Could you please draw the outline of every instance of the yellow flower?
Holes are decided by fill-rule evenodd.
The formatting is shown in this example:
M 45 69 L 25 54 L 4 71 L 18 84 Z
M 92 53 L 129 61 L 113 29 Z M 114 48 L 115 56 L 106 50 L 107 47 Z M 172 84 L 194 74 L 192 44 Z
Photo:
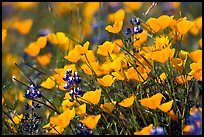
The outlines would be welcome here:
M 86 113 L 86 104 L 83 104 L 75 108 L 75 111 L 78 116 L 82 118 Z
M 70 122 L 70 119 L 71 121 L 74 117 L 75 115 L 75 111 L 74 107 L 71 111 L 68 107 L 63 113 L 57 116 L 53 117 L 50 118 L 50 123 L 58 126 L 62 128 L 64 128 L 68 126 Z
M 115 21 L 115 22 L 112 27 L 111 25 L 106 26 L 105 30 L 109 31 L 107 32 L 115 33 L 119 33 L 121 30 L 123 25 L 123 21 Z
M 47 37 L 46 36 L 42 36 L 37 39 L 37 44 L 40 49 L 42 49 L 46 46 L 47 42 Z
M 115 79 L 116 78 L 114 78 L 110 75 L 106 75 L 102 78 L 97 78 L 97 80 L 98 84 L 103 85 L 101 86 L 107 87 L 111 86 Z
M 125 79 L 125 75 L 124 72 L 120 71 L 122 72 L 119 71 L 114 72 L 110 73 L 116 78 L 114 79 L 120 80 L 124 80 Z
M 124 44 L 123 43 L 121 39 L 117 39 L 112 42 L 115 44 L 113 49 L 113 53 L 119 53 L 121 49 L 121 46 L 122 48 Z
M 158 93 L 149 98 L 146 98 L 139 100 L 142 106 L 143 106 L 147 107 L 151 109 L 155 109 L 159 106 L 160 106 L 162 98 L 162 94 L 160 93 Z
M 150 135 L 152 127 L 153 127 L 153 124 L 148 125 L 150 126 L 144 127 L 141 131 L 135 132 L 134 131 L 134 135 Z
M 180 72 L 182 72 L 184 67 L 183 61 L 179 58 L 172 58 L 170 63 L 172 66 L 174 68 Z
M 80 54 L 85 55 L 87 53 L 89 46 L 90 42 L 87 41 L 83 46 L 83 47 L 80 45 L 76 45 L 75 48 Z
M 178 120 L 178 116 L 175 114 L 173 110 L 171 110 L 171 111 L 166 113 L 170 116 L 172 120 L 177 121 Z
M 201 59 L 202 59 L 202 50 L 196 50 L 194 51 L 193 51 L 189 53 L 189 57 L 195 62 L 196 62 Z
M 164 36 L 158 37 L 157 35 L 156 39 L 155 44 L 156 49 L 162 49 L 166 47 L 170 47 L 171 45 L 171 43 L 169 43 L 169 39 L 166 35 L 166 37 Z
M 14 28 L 20 33 L 23 35 L 25 35 L 29 33 L 33 23 L 33 20 L 31 19 L 25 19 L 27 20 L 16 21 L 14 22 L 13 27 Z
M 179 22 L 178 22 L 176 26 L 177 26 L 178 32 L 182 35 L 186 34 L 192 27 L 193 26 L 195 22 L 192 22 L 188 20 L 183 20 Z
M 134 102 L 135 96 L 133 94 L 131 97 L 124 99 L 119 103 L 120 106 L 125 107 L 130 107 Z
M 192 76 L 188 76 L 184 75 L 186 76 L 182 75 L 180 76 L 179 76 L 175 78 L 176 82 L 182 85 L 183 84 L 191 80 L 192 78 Z
M 19 114 L 21 115 L 17 115 L 12 118 L 13 121 L 12 122 L 9 118 L 8 120 L 8 123 L 11 123 L 12 124 L 14 120 L 14 123 L 18 125 L 21 121 L 23 117 L 23 114 Z
M 166 79 L 167 75 L 166 73 L 162 73 L 159 77 L 161 77 L 157 79 L 159 84 L 160 82 L 161 84 L 161 80 L 163 83 Z M 155 81 L 156 81 L 156 80 L 155 79 Z
M 143 43 L 147 41 L 148 37 L 148 32 L 145 30 L 142 31 L 144 32 L 134 35 L 135 39 L 139 39 L 137 40 L 133 43 L 134 48 L 135 47 L 140 47 Z
M 201 32 L 202 30 L 202 16 L 198 16 L 200 17 L 196 18 L 195 23 L 190 30 L 190 32 L 194 35 L 198 35 L 200 30 Z
M 97 115 L 90 115 L 85 118 L 82 120 L 80 120 L 80 122 L 87 126 L 87 127 L 91 129 L 95 128 L 98 122 L 101 117 L 101 114 Z
M 173 49 L 171 49 L 168 47 L 165 48 L 161 50 L 152 52 L 152 54 L 151 59 L 157 62 L 164 63 L 169 59 L 171 59 L 173 56 L 175 51 L 174 47 Z
M 188 74 L 191 75 L 197 79 L 195 80 L 202 80 L 202 57 L 201 59 L 194 63 L 190 64 L 191 72 Z
M 171 100 L 171 101 L 164 103 L 159 106 L 158 105 L 158 109 L 159 109 L 164 112 L 166 113 L 171 109 L 173 102 L 173 100 Z
M 111 22 L 119 21 L 123 21 L 125 16 L 125 11 L 122 9 L 120 9 L 114 13 L 109 14 L 108 16 L 108 20 Z
M 80 101 L 87 103 L 91 103 L 97 105 L 99 103 L 101 96 L 101 89 L 97 89 L 94 91 L 89 91 L 84 94 L 83 97 L 77 99 Z
M 26 53 L 29 55 L 34 57 L 38 55 L 40 51 L 40 49 L 36 42 L 33 42 L 29 44 L 28 47 L 25 48 L 24 51 Z
M 2 43 L 3 43 L 7 35 L 7 30 L 6 29 L 2 29 Z
M 168 27 L 173 19 L 174 16 L 168 17 L 170 16 L 164 15 L 160 16 L 160 17 L 156 19 L 157 18 L 149 18 L 146 23 L 148 24 L 151 29 L 150 30 L 152 29 L 153 30 L 153 34 L 154 33 L 160 32 L 159 31 L 164 29 Z
M 95 60 L 95 58 L 94 51 L 90 50 L 88 50 L 85 55 L 83 55 L 81 56 L 81 60 L 82 60 L 87 63 L 90 62 L 94 62 Z M 86 58 L 85 56 L 86 54 Z
M 45 66 L 49 64 L 51 60 L 52 54 L 51 53 L 47 53 L 47 54 L 40 56 L 37 57 L 37 61 L 43 66 Z
M 101 45 L 98 46 L 97 54 L 99 54 L 105 56 L 110 56 L 107 54 L 111 54 L 113 50 L 114 46 L 114 43 L 107 41 L 105 42 Z
M 123 2 L 124 6 L 130 10 L 137 10 L 141 8 L 139 7 L 141 7 L 143 3 L 141 2 Z
M 47 80 L 41 83 L 41 86 L 47 89 L 52 89 L 55 85 L 55 80 L 54 76 L 51 76 L 47 78 Z
M 100 108 L 105 112 L 110 114 L 110 112 L 111 114 L 114 109 L 114 107 L 116 103 L 116 101 L 112 102 L 110 102 L 103 104 L 100 105 Z
M 201 49 L 202 47 L 202 37 L 198 42 L 198 43 Z
M 79 54 L 78 50 L 74 49 L 70 51 L 69 52 L 68 56 L 63 57 L 71 62 L 76 63 L 80 58 L 80 52 Z

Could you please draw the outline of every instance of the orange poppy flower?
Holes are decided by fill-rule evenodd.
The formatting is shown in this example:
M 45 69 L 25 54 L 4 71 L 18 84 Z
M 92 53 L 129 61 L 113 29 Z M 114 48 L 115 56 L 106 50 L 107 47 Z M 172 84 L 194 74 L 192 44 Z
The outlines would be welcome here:
M 153 127 L 153 124 L 148 125 L 150 126 L 144 127 L 141 131 L 135 132 L 134 131 L 134 135 L 150 135 L 152 127 Z
M 75 108 L 75 111 L 78 116 L 82 118 L 86 113 L 86 104 L 83 104 Z
M 166 113 L 171 109 L 173 102 L 173 100 L 170 101 L 165 103 L 164 103 L 157 107 L 160 109 L 160 110 Z
M 111 25 L 106 26 L 105 30 L 109 31 L 107 32 L 115 33 L 119 33 L 121 30 L 123 25 L 123 21 L 115 21 L 115 22 L 112 27 Z
M 179 76 L 175 78 L 176 82 L 182 85 L 187 82 L 191 80 L 192 78 L 192 76 L 186 76 L 186 74 L 184 78 L 184 75 L 180 75 L 182 76 Z
M 178 116 L 175 114 L 173 110 L 171 110 L 171 111 L 166 113 L 170 116 L 172 120 L 177 121 L 178 120 Z
M 105 56 L 110 56 L 107 54 L 111 54 L 113 50 L 115 44 L 111 42 L 107 41 L 103 43 L 103 44 L 98 46 L 97 54 L 99 54 Z
M 33 20 L 31 19 L 25 19 L 27 20 L 16 21 L 14 22 L 13 27 L 14 28 L 20 33 L 20 34 L 25 35 L 29 33 L 33 23 Z
M 183 35 L 185 34 L 191 29 L 195 22 L 192 22 L 188 20 L 180 20 L 182 21 L 178 22 L 176 26 L 177 26 L 177 29 L 180 34 Z
M 50 76 L 52 77 L 48 77 L 47 80 L 41 83 L 41 86 L 47 89 L 52 89 L 55 85 L 55 80 L 54 76 Z
M 198 42 L 198 43 L 201 49 L 202 47 L 202 37 Z
M 200 59 L 202 58 L 202 50 L 196 50 L 194 51 L 193 51 L 189 53 L 189 57 L 195 62 L 196 62 Z
M 80 120 L 80 122 L 87 126 L 87 127 L 91 129 L 95 128 L 98 122 L 101 117 L 101 114 L 97 115 L 90 115 L 85 118 L 82 120 Z
M 203 30 L 202 29 L 202 16 L 198 16 L 200 17 L 196 18 L 195 23 L 190 30 L 191 33 L 195 36 L 199 34 L 199 31 Z
M 139 100 L 142 106 L 143 106 L 147 107 L 151 109 L 155 109 L 159 106 L 160 106 L 162 98 L 162 94 L 160 93 L 158 93 L 149 98 L 146 98 Z
M 122 9 L 120 9 L 114 13 L 109 14 L 108 16 L 108 20 L 111 22 L 119 21 L 123 21 L 125 16 L 125 11 Z
M 68 56 L 63 57 L 71 62 L 75 63 L 79 60 L 81 55 L 80 54 L 78 51 L 79 50 L 74 49 L 70 51 L 69 50 Z
M 141 7 L 143 3 L 141 2 L 123 2 L 124 6 L 129 10 L 138 10 L 140 7 L 141 9 Z
M 83 97 L 77 99 L 80 101 L 87 103 L 91 103 L 97 105 L 99 103 L 101 96 L 101 89 L 97 89 L 94 91 L 89 91 L 84 94 Z
M 5 38 L 7 35 L 7 30 L 6 29 L 2 29 L 2 44 L 4 42 Z
M 116 103 L 116 101 L 112 102 L 110 102 L 103 104 L 100 105 L 100 108 L 105 112 L 110 114 L 110 112 L 111 114 L 114 109 L 114 107 Z
M 40 49 L 36 42 L 33 42 L 29 44 L 28 47 L 25 48 L 24 51 L 26 53 L 29 55 L 34 57 L 38 55 L 40 51 Z
M 83 47 L 80 45 L 76 45 L 75 48 L 80 54 L 85 55 L 87 53 L 89 46 L 90 42 L 87 41 L 83 46 Z
M 49 64 L 51 60 L 52 54 L 51 53 L 47 53 L 47 54 L 40 56 L 37 57 L 37 61 L 43 66 L 45 66 Z
M 42 36 L 38 38 L 37 41 L 37 45 L 38 45 L 40 49 L 42 49 L 46 46 L 47 42 L 47 37 L 46 36 Z
M 125 107 L 130 107 L 134 102 L 135 96 L 133 94 L 131 97 L 124 99 L 119 103 L 120 106 Z
M 103 85 L 101 86 L 107 87 L 111 86 L 115 79 L 116 78 L 114 78 L 110 75 L 106 75 L 102 78 L 97 78 L 97 80 L 98 84 Z
M 124 45 L 121 39 L 117 39 L 113 41 L 114 44 L 113 53 L 119 53 L 121 49 L 122 46 Z M 119 46 L 118 47 L 118 45 L 119 45 Z

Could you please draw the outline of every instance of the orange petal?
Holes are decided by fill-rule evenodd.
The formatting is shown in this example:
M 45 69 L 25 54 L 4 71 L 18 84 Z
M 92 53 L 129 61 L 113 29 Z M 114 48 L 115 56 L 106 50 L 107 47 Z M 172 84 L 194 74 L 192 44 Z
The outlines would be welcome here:
M 90 115 L 85 118 L 82 120 L 79 121 L 81 122 L 87 126 L 87 127 L 91 129 L 95 128 L 98 122 L 101 117 L 101 114 L 97 115 Z
M 94 91 L 89 91 L 84 94 L 83 97 L 77 99 L 80 101 L 86 102 L 87 103 L 91 103 L 97 105 L 99 103 L 101 95 L 101 89 L 97 89 Z
M 103 86 L 107 87 L 111 86 L 114 81 L 114 78 L 110 75 L 106 75 L 102 78 L 98 78 L 97 80 L 98 84 L 102 85 Z
M 119 33 L 121 30 L 123 25 L 123 21 L 114 21 L 116 22 L 112 25 L 114 26 L 109 25 L 104 29 L 108 31 L 108 32 L 115 33 Z
M 135 96 L 133 94 L 131 97 L 124 99 L 119 103 L 120 106 L 125 107 L 130 107 L 134 102 Z
M 33 42 L 29 44 L 28 47 L 25 48 L 24 51 L 26 53 L 29 55 L 34 57 L 38 55 L 40 51 L 40 49 L 37 44 L 36 42 Z
M 41 83 L 41 86 L 47 89 L 52 89 L 55 85 L 55 80 L 54 76 L 50 76 L 52 77 L 48 77 L 47 80 Z
M 160 110 L 166 113 L 171 109 L 173 102 L 173 100 L 170 101 L 165 103 L 164 103 L 157 107 L 160 109 Z
M 144 127 L 141 131 L 135 132 L 134 131 L 134 135 L 150 135 L 152 127 L 153 127 L 153 124 L 148 125 L 150 126 Z
M 178 116 L 175 114 L 173 110 L 171 110 L 171 111 L 167 113 L 172 119 L 172 120 L 177 121 L 178 120 Z

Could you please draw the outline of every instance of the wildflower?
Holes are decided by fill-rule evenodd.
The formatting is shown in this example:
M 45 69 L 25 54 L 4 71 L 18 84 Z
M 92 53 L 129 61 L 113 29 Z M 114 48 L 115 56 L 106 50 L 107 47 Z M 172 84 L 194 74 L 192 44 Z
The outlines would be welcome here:
M 153 33 L 155 33 L 159 32 L 159 31 L 164 29 L 168 27 L 169 26 L 171 21 L 172 21 L 174 16 L 168 17 L 170 16 L 164 15 L 160 16 L 160 17 L 156 19 L 157 18 L 149 18 L 146 22 L 150 27 L 153 31 Z
M 25 97 L 28 98 L 38 98 L 42 96 L 39 90 L 40 89 L 36 89 L 38 88 L 34 85 L 32 83 L 29 88 L 25 94 Z
M 94 91 L 89 91 L 84 94 L 81 98 L 78 98 L 78 100 L 83 102 L 90 103 L 97 105 L 99 103 L 101 96 L 101 89 L 97 89 Z
M 195 62 L 196 62 L 202 58 L 202 50 L 194 50 L 196 51 L 192 51 L 189 53 L 189 57 Z
M 85 118 L 79 121 L 82 123 L 87 126 L 87 127 L 91 129 L 95 128 L 98 122 L 101 117 L 101 114 L 97 115 L 89 115 Z
M 55 85 L 55 79 L 52 75 L 51 77 L 48 77 L 46 81 L 42 82 L 40 86 L 41 86 L 47 89 L 52 89 Z
M 115 79 L 116 78 L 114 78 L 110 75 L 106 75 L 102 78 L 97 78 L 97 80 L 98 84 L 103 85 L 101 86 L 107 87 L 111 86 Z
M 160 93 L 158 93 L 149 98 L 146 98 L 139 100 L 142 106 L 143 106 L 147 107 L 151 109 L 155 109 L 159 107 L 157 106 L 160 106 L 162 98 L 162 94 Z
M 198 42 L 198 43 L 201 49 L 202 47 L 202 37 Z
M 192 27 L 193 26 L 195 22 L 192 22 L 188 20 L 184 19 L 185 20 L 180 20 L 182 21 L 178 22 L 176 26 L 177 26 L 178 32 L 182 35 L 186 34 Z
M 112 101 L 114 102 L 108 102 L 104 104 L 101 104 L 100 107 L 103 111 L 110 114 L 110 112 L 111 114 L 114 109 L 114 107 L 116 103 L 116 101 Z
M 65 56 L 64 58 L 74 63 L 76 63 L 80 58 L 80 52 L 79 54 L 78 50 L 74 49 L 70 51 L 69 52 L 68 56 Z
M 83 46 L 83 47 L 80 45 L 75 45 L 75 48 L 80 54 L 85 55 L 87 53 L 89 46 L 90 42 L 87 41 Z
M 150 136 L 151 135 L 167 135 L 167 134 L 162 127 L 153 127 L 151 130 Z
M 159 109 L 164 112 L 166 113 L 171 109 L 173 102 L 173 100 L 171 100 L 171 101 L 164 103 L 159 106 L 158 105 L 158 109 Z
M 130 11 L 131 10 L 136 10 L 140 9 L 143 3 L 141 2 L 123 2 L 124 6 Z
M 202 59 L 199 60 L 195 63 L 190 64 L 191 72 L 189 72 L 189 75 L 191 75 L 195 78 L 197 79 L 195 80 L 201 80 L 202 82 Z
M 132 95 L 131 97 L 124 99 L 119 103 L 120 106 L 125 107 L 129 107 L 134 103 L 135 95 Z
M 121 46 L 122 48 L 124 44 L 123 43 L 121 39 L 117 39 L 112 42 L 115 44 L 113 49 L 113 53 L 119 53 L 121 49 Z M 119 46 L 118 47 L 118 45 L 119 45 Z
M 175 114 L 173 110 L 171 110 L 168 112 L 167 113 L 171 118 L 172 120 L 177 121 L 178 120 L 178 116 Z
M 108 15 L 108 20 L 111 22 L 119 21 L 123 21 L 125 17 L 125 11 L 122 9 L 120 9 L 114 13 Z
M 82 118 L 86 113 L 86 104 L 83 104 L 75 108 L 75 112 L 78 116 Z
M 151 59 L 157 62 L 164 63 L 169 59 L 171 59 L 173 56 L 175 51 L 174 47 L 173 49 L 171 49 L 168 47 L 165 48 L 159 51 L 156 51 L 152 52 L 152 54 Z
M 42 49 L 47 45 L 47 37 L 45 36 L 41 36 L 37 39 L 36 43 L 39 48 Z
M 148 125 L 150 126 L 144 127 L 141 131 L 135 132 L 134 131 L 134 135 L 150 135 L 151 133 L 151 129 L 152 131 L 153 124 Z
M 2 43 L 3 43 L 7 35 L 7 30 L 6 29 L 2 29 Z
M 192 78 L 192 76 L 182 75 L 177 77 L 175 78 L 177 79 L 175 79 L 177 83 L 181 84 L 181 85 L 191 80 Z
M 51 60 L 52 54 L 50 53 L 48 53 L 41 56 L 39 56 L 38 55 L 37 60 L 42 66 L 45 66 L 49 64 Z
M 123 21 L 114 21 L 116 22 L 112 25 L 114 26 L 109 25 L 104 29 L 108 31 L 108 32 L 115 33 L 119 33 L 121 30 L 123 25 Z
M 143 32 L 138 32 L 137 34 L 133 36 L 134 40 L 133 45 L 135 47 L 140 47 L 143 43 L 147 41 L 148 37 L 148 34 L 146 30 L 141 31 Z
M 202 29 L 202 16 L 199 16 L 199 17 L 195 19 L 195 23 L 190 30 L 191 33 L 195 36 L 199 34 L 199 31 L 203 30 Z
M 70 122 L 70 120 L 72 120 L 74 118 L 75 114 L 75 109 L 74 108 L 70 110 L 68 107 L 64 112 L 57 116 L 51 117 L 50 119 L 50 123 L 58 126 L 62 128 L 64 128 L 68 126 Z
M 40 51 L 40 47 L 38 46 L 37 46 L 36 42 L 33 42 L 29 44 L 28 47 L 25 48 L 24 51 L 26 53 L 29 55 L 34 57 L 38 55 Z
M 14 28 L 20 33 L 23 35 L 27 35 L 29 33 L 33 23 L 33 20 L 31 19 L 27 19 L 25 20 L 15 21 L 13 25 L 13 29 Z

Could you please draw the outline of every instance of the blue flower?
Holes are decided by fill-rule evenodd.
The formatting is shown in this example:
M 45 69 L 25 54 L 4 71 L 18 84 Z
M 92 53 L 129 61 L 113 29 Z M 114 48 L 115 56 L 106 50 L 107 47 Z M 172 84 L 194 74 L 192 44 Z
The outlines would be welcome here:
M 151 129 L 151 133 L 149 134 L 154 135 L 167 135 L 167 134 L 162 127 L 154 127 Z

